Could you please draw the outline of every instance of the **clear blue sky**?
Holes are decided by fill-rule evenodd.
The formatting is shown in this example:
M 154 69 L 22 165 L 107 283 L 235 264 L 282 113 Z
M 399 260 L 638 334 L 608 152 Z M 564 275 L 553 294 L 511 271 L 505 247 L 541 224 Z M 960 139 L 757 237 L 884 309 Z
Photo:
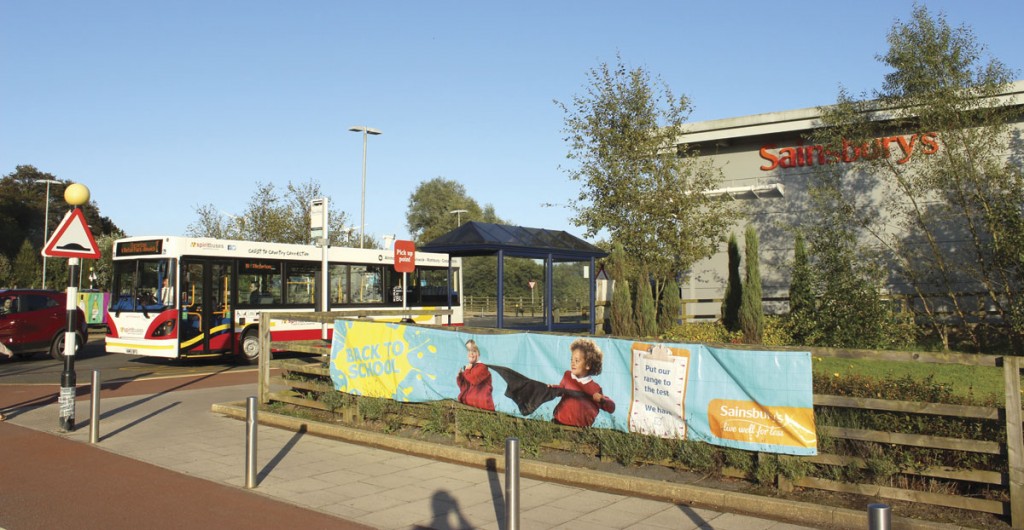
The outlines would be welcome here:
M 541 207 L 542 203 L 564 204 L 579 191 L 561 169 L 568 148 L 562 139 L 563 115 L 552 100 L 567 101 L 584 91 L 587 70 L 621 55 L 627 65 L 644 67 L 694 102 L 693 122 L 817 106 L 834 102 L 840 84 L 855 93 L 880 87 L 885 69 L 874 57 L 887 49 L 886 36 L 895 19 L 909 20 L 912 3 L 900 1 L 823 2 L 819 1 L 733 2 L 636 1 L 398 2 L 177 0 L 173 2 L 0 0 L 0 174 L 9 174 L 21 163 L 87 185 L 102 212 L 131 235 L 183 234 L 200 204 L 214 203 L 223 212 L 240 213 L 260 181 L 284 188 L 288 182 L 319 181 L 331 202 L 359 224 L 362 136 L 347 129 L 362 124 L 384 131 L 368 141 L 366 232 L 408 237 L 404 212 L 418 183 L 440 176 L 463 183 L 470 196 L 516 224 L 581 233 L 564 207 Z M 944 12 L 952 26 L 967 24 L 992 55 L 1019 73 L 1024 65 L 1024 47 L 1020 39 L 1024 1 L 925 2 L 933 13 Z

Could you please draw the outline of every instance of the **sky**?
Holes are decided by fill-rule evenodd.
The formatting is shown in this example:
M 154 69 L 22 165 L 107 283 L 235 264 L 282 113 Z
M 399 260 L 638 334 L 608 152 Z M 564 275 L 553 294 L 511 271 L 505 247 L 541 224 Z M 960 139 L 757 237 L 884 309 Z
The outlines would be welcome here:
M 404 213 L 418 184 L 440 176 L 461 183 L 470 197 L 515 224 L 583 235 L 567 205 L 579 193 L 580 184 L 568 179 L 563 111 L 556 105 L 586 92 L 588 71 L 604 63 L 641 67 L 693 101 L 692 122 L 814 107 L 835 102 L 840 86 L 855 94 L 880 88 L 887 69 L 875 58 L 887 50 L 886 36 L 896 20 L 909 21 L 913 4 L 906 1 L 619 1 L 591 0 L 491 2 L 449 1 L 353 2 L 349 1 L 177 0 L 172 2 L 0 0 L 0 176 L 23 164 L 87 186 L 101 212 L 130 235 L 184 235 L 199 206 L 211 204 L 227 215 L 241 215 L 260 182 L 284 191 L 289 183 L 319 182 L 332 207 L 342 210 L 359 229 L 364 137 L 348 128 L 363 125 L 383 132 L 367 138 L 365 232 L 409 239 Z M 951 26 L 967 25 L 989 53 L 1024 78 L 1024 49 L 1019 39 L 1024 3 L 1018 0 L 924 2 L 933 14 L 943 13 Z

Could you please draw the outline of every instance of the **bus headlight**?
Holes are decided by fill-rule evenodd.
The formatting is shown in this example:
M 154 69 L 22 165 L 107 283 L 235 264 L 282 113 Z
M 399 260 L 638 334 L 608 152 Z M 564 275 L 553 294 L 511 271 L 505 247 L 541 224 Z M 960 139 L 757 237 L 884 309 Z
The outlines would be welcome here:
M 153 333 L 153 337 L 163 337 L 168 336 L 173 334 L 175 327 L 176 321 L 174 318 L 163 323 L 155 329 Z

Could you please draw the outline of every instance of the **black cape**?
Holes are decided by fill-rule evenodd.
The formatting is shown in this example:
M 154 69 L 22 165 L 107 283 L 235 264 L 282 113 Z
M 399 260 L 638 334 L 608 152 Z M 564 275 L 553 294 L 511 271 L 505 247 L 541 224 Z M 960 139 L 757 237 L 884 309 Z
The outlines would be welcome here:
M 503 366 L 487 365 L 490 369 L 498 373 L 506 382 L 506 388 L 505 395 L 516 403 L 522 416 L 530 416 L 540 405 L 558 397 L 568 395 L 572 396 L 587 397 L 584 392 L 551 387 L 546 384 L 526 377 L 512 369 Z

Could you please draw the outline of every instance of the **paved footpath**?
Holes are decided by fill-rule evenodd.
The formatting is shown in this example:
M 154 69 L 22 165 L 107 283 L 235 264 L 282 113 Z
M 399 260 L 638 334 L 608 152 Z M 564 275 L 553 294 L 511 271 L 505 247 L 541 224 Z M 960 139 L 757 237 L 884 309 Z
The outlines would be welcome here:
M 12 530 L 43 528 L 258 528 L 505 529 L 503 472 L 448 463 L 266 426 L 258 427 L 257 488 L 245 489 L 245 422 L 210 412 L 212 404 L 243 401 L 256 392 L 254 371 L 200 377 L 125 383 L 103 383 L 99 444 L 89 444 L 89 385 L 79 386 L 75 432 L 59 433 L 56 400 L 57 385 L 0 385 L 0 409 L 8 418 L 0 427 L 0 528 Z M 522 477 L 520 487 L 520 528 L 525 529 L 637 529 L 798 530 L 805 527 L 770 520 L 596 491 Z

